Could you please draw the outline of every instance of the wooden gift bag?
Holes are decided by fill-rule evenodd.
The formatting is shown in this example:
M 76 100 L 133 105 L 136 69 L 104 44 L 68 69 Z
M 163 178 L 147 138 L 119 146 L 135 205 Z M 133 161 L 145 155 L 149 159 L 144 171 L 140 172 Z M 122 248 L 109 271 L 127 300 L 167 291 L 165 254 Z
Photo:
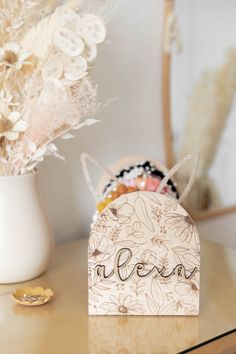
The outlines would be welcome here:
M 89 315 L 197 315 L 199 311 L 200 252 L 200 245 L 198 233 L 195 224 L 181 203 L 189 191 L 193 182 L 197 164 L 197 157 L 188 156 L 169 171 L 161 169 L 159 165 L 146 161 L 124 169 L 115 174 L 102 166 L 110 177 L 101 196 L 98 196 L 99 210 L 91 226 L 88 249 L 88 293 Z M 183 193 L 179 197 L 172 176 L 184 164 L 194 158 L 194 166 L 192 175 Z M 87 159 L 99 166 L 101 165 L 90 156 L 82 154 L 82 162 L 86 179 L 92 192 L 96 197 L 96 192 L 92 186 L 87 167 Z M 152 187 L 147 190 L 142 186 L 140 177 Z M 152 183 L 147 179 L 150 176 L 159 180 Z M 123 193 L 117 193 L 123 188 Z M 150 168 L 146 169 L 148 162 Z

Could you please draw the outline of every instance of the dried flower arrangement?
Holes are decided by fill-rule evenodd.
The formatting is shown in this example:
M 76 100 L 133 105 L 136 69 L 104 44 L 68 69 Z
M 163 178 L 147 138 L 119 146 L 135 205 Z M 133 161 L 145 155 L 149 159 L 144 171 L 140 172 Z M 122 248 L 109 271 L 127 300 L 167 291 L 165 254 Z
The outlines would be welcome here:
M 106 34 L 105 19 L 92 13 L 84 6 L 79 7 L 78 2 L 57 6 L 58 1 L 34 0 L 0 0 L 0 175 L 4 176 L 25 174 L 33 170 L 38 163 L 47 155 L 60 156 L 56 147 L 52 142 L 58 137 L 69 138 L 74 136 L 68 132 L 73 129 L 78 129 L 85 125 L 91 125 L 97 121 L 87 117 L 100 109 L 100 105 L 97 101 L 97 89 L 93 86 L 89 73 L 93 62 L 97 55 L 97 46 L 104 41 Z

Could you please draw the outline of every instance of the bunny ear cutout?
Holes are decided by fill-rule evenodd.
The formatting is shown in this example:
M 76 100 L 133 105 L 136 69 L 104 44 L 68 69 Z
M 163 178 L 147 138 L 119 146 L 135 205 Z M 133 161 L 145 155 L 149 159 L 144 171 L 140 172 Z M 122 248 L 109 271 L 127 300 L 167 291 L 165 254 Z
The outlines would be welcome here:
M 180 170 L 186 163 L 193 161 L 193 165 L 192 172 L 183 192 L 179 199 L 180 204 L 186 197 L 191 189 L 194 182 L 197 170 L 199 159 L 199 154 L 190 154 L 184 158 L 175 165 L 168 171 L 165 167 L 159 164 L 161 169 L 165 175 L 155 193 L 160 193 L 166 185 L 167 186 L 168 181 L 172 178 L 174 174 Z M 97 190 L 100 192 L 97 192 L 92 183 L 88 169 L 87 162 L 88 160 L 96 166 L 104 170 L 106 175 L 110 176 L 111 179 L 119 184 L 119 181 L 115 174 L 109 169 L 104 166 L 99 162 L 91 156 L 85 153 L 84 152 L 81 156 L 82 167 L 85 179 L 88 185 L 90 191 L 96 200 L 101 200 L 100 194 L 104 186 L 100 186 L 105 183 L 105 179 L 103 175 L 102 177 Z M 114 171 L 113 167 L 117 168 L 122 165 L 123 168 L 125 162 L 132 161 L 133 164 L 135 157 L 126 157 L 128 158 L 122 159 L 115 164 L 112 168 Z
M 107 168 L 90 155 L 84 152 L 84 153 L 81 154 L 81 160 L 82 168 L 84 175 L 86 181 L 89 189 L 91 193 L 94 197 L 96 201 L 101 199 L 99 193 L 98 195 L 93 185 L 88 168 L 88 164 L 87 163 L 88 161 L 97 167 L 105 171 L 106 173 L 110 178 L 118 183 L 119 182 L 114 174 Z
M 198 232 L 191 218 L 183 207 L 175 199 L 153 192 L 140 191 L 120 196 L 109 204 L 98 216 L 94 223 L 89 237 L 88 256 L 89 291 L 89 314 L 96 315 L 197 315 L 199 310 L 200 251 L 200 246 Z
M 199 154 L 195 153 L 197 154 L 190 154 L 188 155 L 171 168 L 162 181 L 157 189 L 156 193 L 160 193 L 162 190 L 166 185 L 168 180 L 182 168 L 185 164 L 193 161 L 193 165 L 192 172 L 189 179 L 188 183 L 186 185 L 184 190 L 181 195 L 179 199 L 179 203 L 182 203 L 185 198 L 186 198 L 192 187 L 195 180 L 196 175 L 199 162 Z

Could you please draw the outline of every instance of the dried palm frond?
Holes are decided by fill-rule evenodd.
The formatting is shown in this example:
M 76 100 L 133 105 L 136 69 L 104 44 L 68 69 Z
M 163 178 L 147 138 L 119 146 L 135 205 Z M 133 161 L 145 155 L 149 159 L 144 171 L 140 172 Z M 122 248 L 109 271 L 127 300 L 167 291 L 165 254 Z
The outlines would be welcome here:
M 44 59 L 48 56 L 48 51 L 49 53 L 51 42 L 52 44 L 53 35 L 56 30 L 61 27 L 61 23 L 62 19 L 60 8 L 55 10 L 55 12 L 51 15 L 49 15 L 30 29 L 23 37 L 21 41 L 22 47 L 26 49 L 31 51 L 35 56 Z

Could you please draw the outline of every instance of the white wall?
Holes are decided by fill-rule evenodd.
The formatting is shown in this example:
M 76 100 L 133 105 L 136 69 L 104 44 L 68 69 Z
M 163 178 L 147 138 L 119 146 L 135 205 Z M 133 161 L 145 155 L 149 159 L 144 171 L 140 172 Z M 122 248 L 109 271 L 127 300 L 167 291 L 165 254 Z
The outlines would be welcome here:
M 236 225 L 236 214 L 235 212 L 229 213 L 225 215 L 220 216 L 211 218 L 201 221 L 197 222 L 197 226 L 200 238 L 210 240 L 227 246 L 236 248 L 236 239 L 235 235 Z
M 106 164 L 111 164 L 117 159 L 127 154 L 146 154 L 164 162 L 164 148 L 162 134 L 162 117 L 160 97 L 161 69 L 160 63 L 161 53 L 162 11 L 162 0 L 149 0 L 148 4 L 141 0 L 117 0 L 118 7 L 108 29 L 108 44 L 100 48 L 94 72 L 94 82 L 98 83 L 101 101 L 117 97 L 119 99 L 114 102 L 97 117 L 102 120 L 99 125 L 84 129 L 78 132 L 76 139 L 56 142 L 61 152 L 66 158 L 66 162 L 49 158 L 40 165 L 40 179 L 42 191 L 48 207 L 48 212 L 54 227 L 57 241 L 59 242 L 87 236 L 89 232 L 89 226 L 94 208 L 94 202 L 83 179 L 80 162 L 80 155 L 82 151 L 87 151 Z M 101 171 L 95 171 L 94 178 L 99 175 Z

